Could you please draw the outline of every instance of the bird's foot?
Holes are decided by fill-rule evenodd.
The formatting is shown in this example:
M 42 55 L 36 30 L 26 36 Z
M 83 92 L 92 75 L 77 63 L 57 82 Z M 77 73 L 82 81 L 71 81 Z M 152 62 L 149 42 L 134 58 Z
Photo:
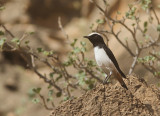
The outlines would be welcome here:
M 106 75 L 105 81 L 104 79 L 103 84 L 109 84 L 110 83 L 109 80 L 111 76 L 111 75 L 107 76 Z
M 111 83 L 108 81 L 106 81 L 106 78 L 103 82 L 103 85 Z

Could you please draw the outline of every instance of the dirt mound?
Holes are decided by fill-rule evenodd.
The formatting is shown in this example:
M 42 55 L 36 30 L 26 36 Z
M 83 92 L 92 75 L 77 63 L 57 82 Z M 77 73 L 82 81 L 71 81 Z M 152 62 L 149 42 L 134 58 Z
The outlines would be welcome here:
M 147 85 L 145 81 L 143 79 L 135 77 L 136 76 L 129 76 L 125 81 L 129 89 L 128 91 L 121 87 L 119 83 L 114 84 L 116 85 L 110 84 L 106 85 L 98 84 L 93 90 L 89 91 L 81 97 L 76 99 L 71 100 L 64 103 L 60 106 L 55 109 L 49 116 L 101 116 L 105 116 L 109 115 L 110 116 L 120 116 L 118 115 L 127 116 L 148 116 L 152 115 L 157 116 L 160 114 L 160 92 L 155 86 L 151 86 Z

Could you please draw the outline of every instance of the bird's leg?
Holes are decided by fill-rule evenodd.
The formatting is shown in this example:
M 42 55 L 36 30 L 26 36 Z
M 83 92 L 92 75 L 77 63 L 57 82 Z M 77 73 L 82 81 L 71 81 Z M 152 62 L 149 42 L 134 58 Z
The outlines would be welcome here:
M 103 82 L 103 84 L 107 83 L 111 76 L 112 75 L 112 71 L 110 71 L 109 77 L 108 74 Z
M 107 77 L 108 79 L 108 74 L 107 73 L 104 80 L 103 83 L 104 85 L 106 82 Z

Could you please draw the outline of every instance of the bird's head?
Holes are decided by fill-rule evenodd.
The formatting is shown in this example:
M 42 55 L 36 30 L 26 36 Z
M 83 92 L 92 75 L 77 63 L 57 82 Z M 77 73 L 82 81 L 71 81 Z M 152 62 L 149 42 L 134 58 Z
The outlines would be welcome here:
M 103 44 L 104 42 L 103 38 L 100 33 L 94 32 L 88 35 L 89 36 L 85 36 L 83 37 L 89 39 L 89 41 L 94 45 L 92 46 L 96 46 L 100 44 Z

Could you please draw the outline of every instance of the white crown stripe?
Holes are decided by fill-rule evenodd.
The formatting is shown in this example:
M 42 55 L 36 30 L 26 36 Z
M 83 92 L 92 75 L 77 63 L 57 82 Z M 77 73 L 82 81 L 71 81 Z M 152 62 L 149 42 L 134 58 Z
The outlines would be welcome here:
M 101 36 L 101 34 L 96 32 L 93 32 L 88 35 L 89 36 L 96 34 Z

